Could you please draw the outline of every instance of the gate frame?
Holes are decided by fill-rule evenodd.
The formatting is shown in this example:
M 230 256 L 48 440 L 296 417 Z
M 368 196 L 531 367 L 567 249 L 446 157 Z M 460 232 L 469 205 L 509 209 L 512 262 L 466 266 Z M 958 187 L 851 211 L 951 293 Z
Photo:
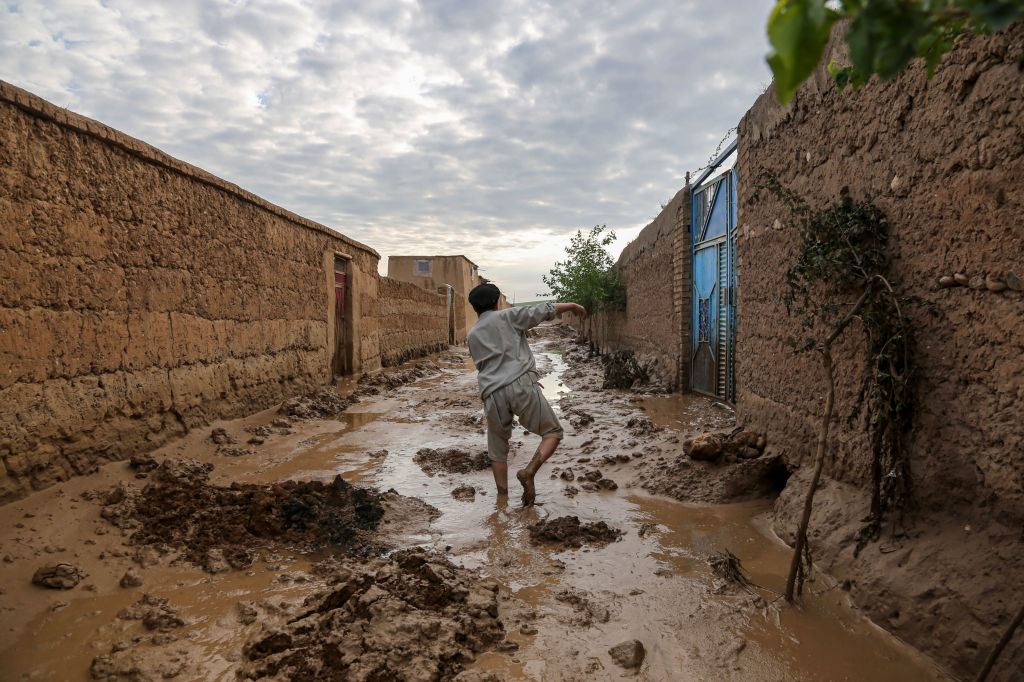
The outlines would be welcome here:
M 735 351 L 738 317 L 736 288 L 738 284 L 738 271 L 736 258 L 738 221 L 738 162 L 730 171 L 736 182 L 728 181 L 726 209 L 733 225 L 727 225 L 725 234 L 715 240 L 713 244 L 698 241 L 694 233 L 697 222 L 695 197 L 702 184 L 738 149 L 738 135 L 713 159 L 699 176 L 689 186 L 690 222 L 689 228 L 690 282 L 690 319 L 688 365 L 688 387 L 690 391 L 735 404 L 736 400 L 735 371 Z M 694 341 L 698 334 L 697 307 L 692 304 L 696 285 L 693 278 L 698 244 L 703 248 L 716 248 L 720 243 L 725 243 L 726 277 L 727 286 L 723 297 L 724 303 L 720 312 L 724 316 L 727 336 L 725 340 L 726 361 L 726 377 L 723 395 L 706 393 L 694 388 L 693 362 L 698 346 Z

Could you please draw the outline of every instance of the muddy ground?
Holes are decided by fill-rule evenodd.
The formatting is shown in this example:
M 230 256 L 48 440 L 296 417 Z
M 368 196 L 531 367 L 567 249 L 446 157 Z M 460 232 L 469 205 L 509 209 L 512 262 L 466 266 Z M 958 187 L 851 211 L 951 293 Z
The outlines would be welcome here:
M 4 634 L 0 655 L 0 679 L 320 679 L 601 680 L 627 676 L 655 680 L 945 680 L 939 668 L 863 618 L 837 582 L 819 574 L 800 609 L 779 606 L 789 552 L 769 529 L 770 498 L 785 477 L 752 437 L 736 435 L 730 411 L 697 397 L 601 389 L 602 365 L 555 326 L 533 339 L 546 393 L 566 424 L 566 440 L 538 478 L 538 504 L 530 509 L 495 495 L 491 475 L 480 461 L 485 448 L 483 419 L 471 366 L 462 349 L 338 390 L 243 419 L 211 425 L 136 461 L 106 465 L 96 474 L 65 482 L 0 509 L 0 607 Z M 511 467 L 526 465 L 537 439 L 515 430 Z M 727 550 L 739 558 L 750 587 L 725 579 L 719 565 Z M 723 442 L 711 462 L 689 457 L 712 446 L 693 437 L 708 430 Z M 47 574 L 64 590 L 32 585 L 37 570 L 61 564 L 71 567 Z

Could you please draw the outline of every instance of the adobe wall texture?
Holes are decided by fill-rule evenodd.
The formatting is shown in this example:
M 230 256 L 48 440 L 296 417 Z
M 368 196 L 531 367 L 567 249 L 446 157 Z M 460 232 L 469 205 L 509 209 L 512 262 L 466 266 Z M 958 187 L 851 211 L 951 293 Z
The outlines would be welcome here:
M 872 82 L 858 91 L 839 93 L 822 69 L 787 108 L 778 106 L 770 90 L 746 113 L 739 128 L 740 226 L 740 326 L 737 345 L 738 417 L 744 426 L 767 432 L 769 444 L 800 472 L 779 500 L 779 533 L 792 535 L 805 486 L 796 484 L 808 470 L 825 389 L 817 356 L 795 356 L 785 341 L 800 331 L 781 303 L 785 272 L 797 255 L 798 227 L 784 207 L 767 195 L 752 203 L 753 187 L 769 172 L 816 209 L 828 207 L 847 186 L 854 199 L 873 202 L 887 216 L 891 229 L 892 276 L 900 294 L 915 300 L 909 307 L 917 337 L 918 410 L 909 444 L 916 501 L 917 540 L 896 540 L 904 550 L 886 559 L 874 545 L 854 559 L 848 536 L 866 509 L 870 471 L 869 448 L 861 428 L 848 425 L 864 364 L 859 329 L 853 329 L 836 355 L 837 396 L 826 492 L 812 522 L 819 560 L 844 565 L 861 589 L 854 593 L 876 620 L 963 674 L 974 674 L 1011 608 L 1009 596 L 1024 589 L 1020 530 L 1024 522 L 1024 294 L 1020 290 L 1024 259 L 1024 76 L 1018 62 L 1024 54 L 1024 25 L 999 34 L 964 41 L 947 57 L 930 82 L 919 65 L 889 83 Z M 972 286 L 941 288 L 939 277 L 965 272 Z M 945 541 L 922 545 L 941 527 L 952 529 Z M 1024 645 L 1007 654 L 1024 667 Z
M 624 249 L 616 263 L 626 289 L 626 308 L 622 311 L 611 311 L 594 314 L 582 324 L 583 334 L 604 353 L 626 350 L 633 351 L 638 362 L 647 368 L 654 382 L 669 390 L 684 388 L 688 386 L 687 359 L 689 345 L 690 291 L 689 190 L 685 188 L 678 192 L 653 221 Z
M 333 259 L 336 252 L 349 255 L 356 370 L 379 369 L 377 252 L 327 228 L 290 213 L 209 174 L 101 124 L 53 106 L 26 92 L 0 81 L 0 405 L 0 503 L 93 467 L 96 463 L 151 449 L 201 423 L 251 412 L 328 381 L 333 334 Z
M 410 359 L 448 348 L 447 296 L 427 291 L 414 284 L 384 277 L 380 281 L 380 343 L 381 361 L 384 366 L 393 366 Z

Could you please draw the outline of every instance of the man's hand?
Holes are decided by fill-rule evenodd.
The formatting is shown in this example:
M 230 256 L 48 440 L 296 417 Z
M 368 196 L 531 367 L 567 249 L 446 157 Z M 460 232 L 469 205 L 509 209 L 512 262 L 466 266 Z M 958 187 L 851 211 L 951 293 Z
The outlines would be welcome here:
M 573 312 L 581 318 L 585 318 L 588 314 L 586 309 L 582 306 L 578 304 L 570 302 L 571 303 L 559 303 L 555 305 L 556 313 L 561 314 L 567 312 Z

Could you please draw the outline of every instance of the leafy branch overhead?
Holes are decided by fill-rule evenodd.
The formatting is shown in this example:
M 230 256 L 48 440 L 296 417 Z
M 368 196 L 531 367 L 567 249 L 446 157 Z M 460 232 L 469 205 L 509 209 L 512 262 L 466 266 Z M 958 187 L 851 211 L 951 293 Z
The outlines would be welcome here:
M 774 75 L 776 95 L 781 103 L 787 103 L 821 62 L 833 25 L 842 19 L 850 22 L 845 34 L 849 65 L 830 63 L 827 69 L 841 89 L 850 84 L 854 89 L 866 83 L 873 74 L 884 80 L 897 75 L 915 58 L 924 58 L 929 76 L 960 35 L 967 33 L 988 33 L 999 30 L 1024 17 L 1024 0 L 777 0 L 767 24 L 767 34 L 773 51 L 766 57 Z
M 581 229 L 572 237 L 566 251 L 566 259 L 555 263 L 550 272 L 541 278 L 551 292 L 540 296 L 550 296 L 560 301 L 570 301 L 578 303 L 591 311 L 621 309 L 625 304 L 625 289 L 610 255 L 606 249 L 615 239 L 615 233 L 602 225 L 593 227 L 585 235 Z

